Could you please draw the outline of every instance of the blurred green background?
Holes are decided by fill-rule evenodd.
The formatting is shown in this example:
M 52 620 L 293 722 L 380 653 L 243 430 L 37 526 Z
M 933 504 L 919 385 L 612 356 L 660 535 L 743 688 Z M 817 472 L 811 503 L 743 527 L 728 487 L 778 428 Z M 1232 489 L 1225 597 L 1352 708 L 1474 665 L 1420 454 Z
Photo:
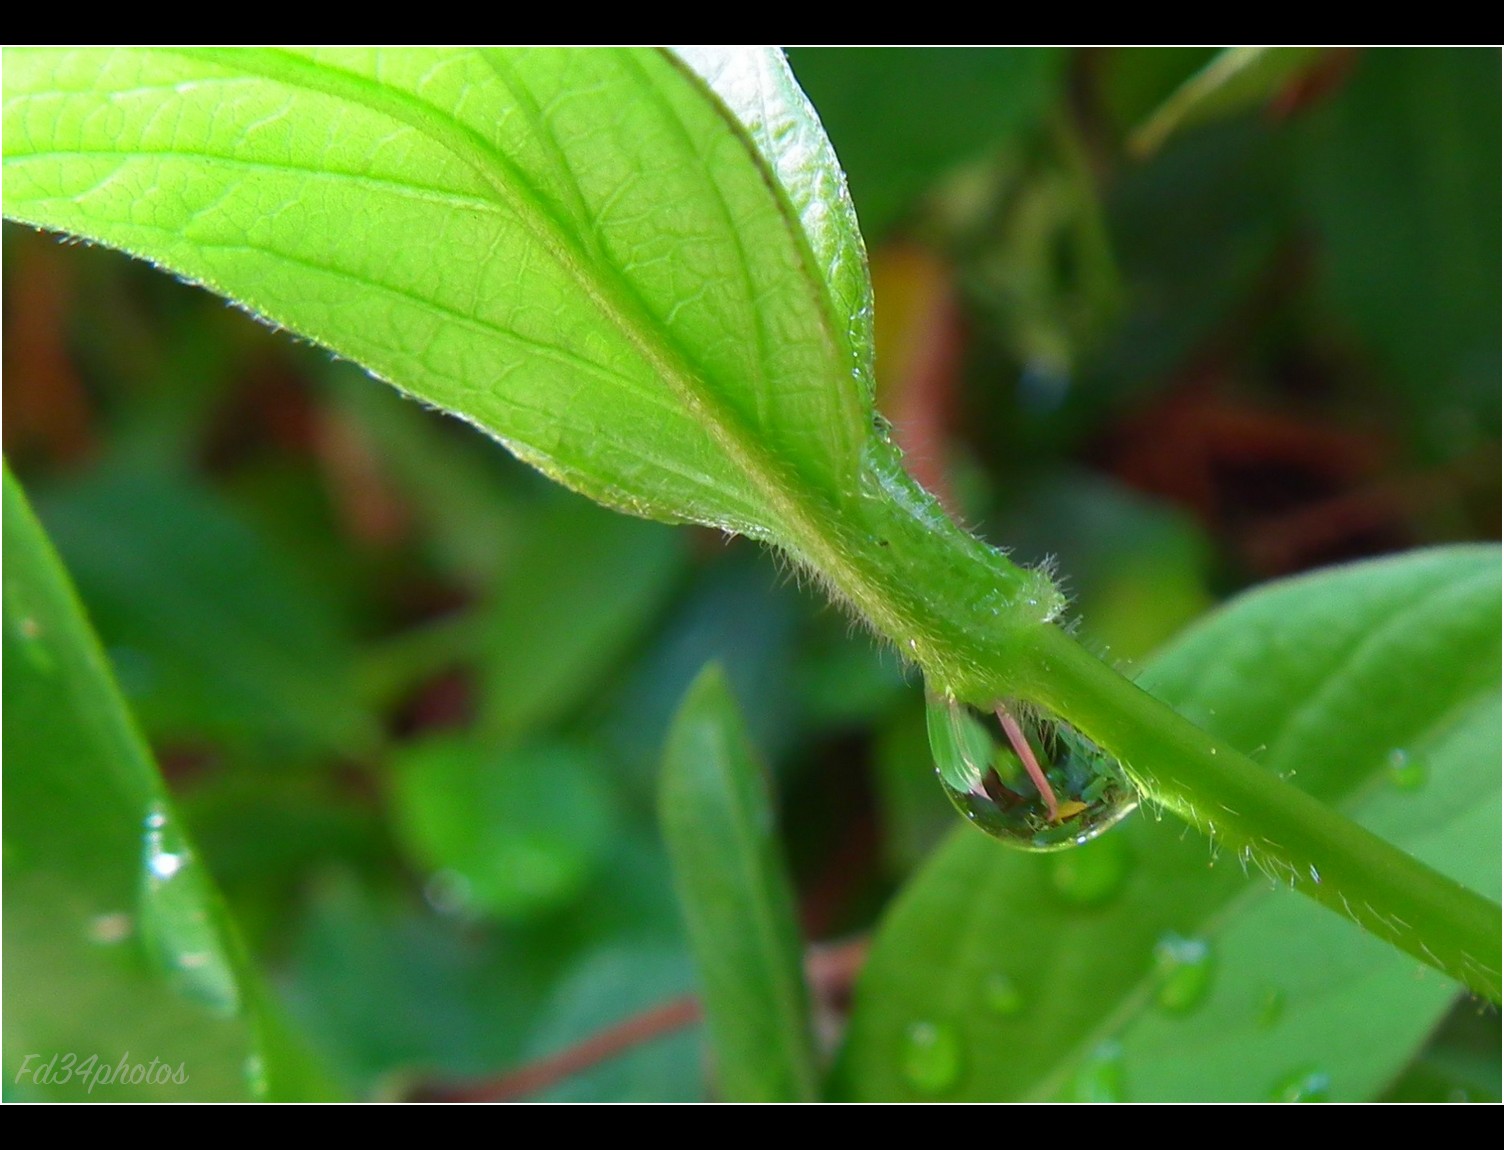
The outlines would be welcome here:
M 700 668 L 719 660 L 773 775 L 805 933 L 816 943 L 860 936 L 954 817 L 930 775 L 918 682 L 771 556 L 747 541 L 618 517 L 550 484 L 473 431 L 139 263 L 7 225 L 4 238 L 4 449 L 68 566 L 213 876 L 276 990 L 335 1079 L 356 1096 L 405 1097 L 463 1087 L 538 1098 L 692 1100 L 708 1095 L 701 1035 L 682 1010 L 617 1056 L 540 1086 L 503 1076 L 693 992 L 694 977 L 653 815 L 655 777 L 669 719 Z M 881 401 L 917 474 L 985 537 L 1058 571 L 1088 642 L 1126 670 L 1184 625 L 1243 587 L 1317 566 L 1442 542 L 1500 537 L 1500 54 L 1493 49 L 1279 51 L 1205 92 L 1209 50 L 801 50 L 789 54 L 843 161 L 868 242 L 877 294 Z M 1498 1014 L 1463 1009 L 1395 1090 L 1395 1098 L 1498 1097 Z M 837 1027 L 843 975 L 835 972 L 827 1004 Z

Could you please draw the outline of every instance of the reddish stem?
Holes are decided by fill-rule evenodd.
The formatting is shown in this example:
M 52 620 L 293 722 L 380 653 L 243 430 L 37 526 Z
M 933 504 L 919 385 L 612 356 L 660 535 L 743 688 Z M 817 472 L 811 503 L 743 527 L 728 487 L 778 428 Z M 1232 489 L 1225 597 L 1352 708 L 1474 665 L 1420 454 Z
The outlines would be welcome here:
M 1059 821 L 1057 800 L 1035 756 L 1032 748 L 1017 721 L 1001 702 L 995 706 L 995 712 L 1011 745 L 1021 760 L 1025 769 L 1046 804 L 1049 821 L 1054 824 Z

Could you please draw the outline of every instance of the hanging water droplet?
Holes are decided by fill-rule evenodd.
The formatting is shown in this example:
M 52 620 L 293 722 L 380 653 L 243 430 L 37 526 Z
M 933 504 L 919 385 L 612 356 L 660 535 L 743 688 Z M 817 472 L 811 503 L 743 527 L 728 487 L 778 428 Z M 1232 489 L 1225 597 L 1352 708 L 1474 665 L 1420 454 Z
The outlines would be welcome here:
M 1109 1040 L 1099 1044 L 1079 1067 L 1073 1081 L 1074 1101 L 1090 1103 L 1117 1103 L 1125 1100 L 1124 1066 L 1124 1054 L 1121 1042 Z
M 1052 851 L 1086 843 L 1123 818 L 1137 806 L 1137 797 L 1116 760 L 1062 720 L 1032 717 L 1011 704 L 998 704 L 995 718 L 986 718 L 952 698 L 929 698 L 927 713 L 929 740 L 940 783 L 953 804 L 970 821 L 999 840 L 1025 850 Z
M 1396 748 L 1388 754 L 1388 778 L 1392 785 L 1403 791 L 1416 791 L 1425 786 L 1429 776 L 1429 770 L 1424 760 L 1402 749 Z
M 1111 900 L 1122 887 L 1128 875 L 1130 858 L 1126 840 L 1120 837 L 1108 837 L 1089 843 L 1080 849 L 1056 856 L 1051 862 L 1049 874 L 1050 883 L 1055 892 L 1067 902 L 1083 907 L 1100 906 Z
M 206 880 L 186 844 L 163 810 L 154 807 L 145 818 L 139 924 L 145 947 L 164 977 L 179 993 L 221 1015 L 232 1015 L 239 1006 L 238 984 L 217 923 L 210 920 L 208 909 L 212 896 Z
M 988 976 L 983 985 L 982 1000 L 993 1013 L 1009 1017 L 1020 1014 L 1024 1007 L 1024 998 L 1016 983 L 1006 974 L 1000 971 Z
M 1271 1101 L 1293 1103 L 1330 1101 L 1331 1076 L 1321 1070 L 1313 1068 L 1304 1068 L 1293 1072 L 1278 1081 L 1271 1090 L 1269 1097 Z
M 939 1095 L 953 1089 L 960 1077 L 962 1069 L 962 1050 L 960 1040 L 954 1028 L 946 1023 L 916 1022 L 904 1034 L 904 1047 L 901 1064 L 904 1077 L 915 1090 L 927 1095 Z
M 1210 944 L 1203 939 L 1186 938 L 1173 933 L 1164 935 L 1156 945 L 1154 955 L 1157 984 L 1155 999 L 1160 1008 L 1171 1013 L 1183 1014 L 1194 1010 L 1201 1002 L 1210 988 L 1213 972 L 1213 956 Z

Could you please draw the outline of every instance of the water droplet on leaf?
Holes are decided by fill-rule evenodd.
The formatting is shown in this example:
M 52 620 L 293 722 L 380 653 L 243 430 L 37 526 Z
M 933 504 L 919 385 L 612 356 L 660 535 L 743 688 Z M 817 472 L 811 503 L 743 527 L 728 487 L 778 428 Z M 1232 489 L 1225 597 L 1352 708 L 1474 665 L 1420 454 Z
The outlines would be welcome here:
M 1428 779 L 1429 773 L 1426 763 L 1421 759 L 1402 749 L 1394 749 L 1388 755 L 1388 776 L 1391 783 L 1398 789 L 1406 791 L 1415 791 L 1424 787 Z
M 1204 940 L 1183 937 L 1172 933 L 1164 936 L 1156 945 L 1154 955 L 1157 984 L 1155 999 L 1160 1008 L 1171 1013 L 1188 1013 L 1199 1005 L 1210 988 L 1213 972 L 1213 956 L 1210 944 Z
M 1021 1013 L 1025 1005 L 1023 996 L 1014 980 L 1004 973 L 999 971 L 988 976 L 983 985 L 982 998 L 984 1003 L 993 1013 L 1004 1016 L 1013 1016 Z
M 1121 1044 L 1114 1039 L 1099 1044 L 1077 1070 L 1073 1084 L 1074 1099 L 1079 1102 L 1096 1103 L 1117 1103 L 1125 1100 L 1124 1052 Z
M 154 808 L 145 819 L 139 924 L 143 941 L 156 966 L 178 993 L 220 1015 L 232 1015 L 239 1007 L 238 985 L 217 924 L 210 919 L 211 892 L 204 874 L 179 832 L 160 808 Z
M 962 1069 L 962 1052 L 960 1039 L 952 1026 L 927 1022 L 915 1022 L 905 1033 L 901 1067 L 904 1077 L 915 1090 L 928 1095 L 939 1095 L 954 1088 L 960 1077 Z
M 1109 901 L 1118 893 L 1127 877 L 1129 868 L 1129 853 L 1126 841 L 1115 836 L 1090 843 L 1081 849 L 1057 856 L 1052 861 L 1049 874 L 1051 886 L 1066 901 L 1081 907 L 1099 906 Z
M 1031 851 L 1060 850 L 1087 842 L 1125 817 L 1137 804 L 1137 797 L 1116 760 L 1063 720 L 1037 717 L 1010 704 L 999 704 L 994 717 L 986 717 L 952 698 L 930 697 L 927 713 L 930 746 L 941 784 L 953 804 L 971 822 L 1008 845 Z
M 1278 1081 L 1270 1092 L 1270 1100 L 1277 1102 L 1324 1102 L 1330 1099 L 1331 1076 L 1318 1069 L 1306 1068 L 1291 1073 Z
M 87 933 L 90 941 L 102 945 L 111 945 L 121 942 L 130 937 L 133 932 L 133 923 L 130 915 L 120 912 L 96 915 L 87 923 Z

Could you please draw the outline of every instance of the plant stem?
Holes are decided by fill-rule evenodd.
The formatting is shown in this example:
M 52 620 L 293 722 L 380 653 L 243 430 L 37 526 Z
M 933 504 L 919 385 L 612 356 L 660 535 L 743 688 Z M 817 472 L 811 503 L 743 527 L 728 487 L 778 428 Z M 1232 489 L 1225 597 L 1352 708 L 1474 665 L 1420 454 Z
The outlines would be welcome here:
M 1059 714 L 1116 754 L 1145 796 L 1186 819 L 1228 848 L 1289 880 L 1292 887 L 1357 921 L 1363 928 L 1465 984 L 1472 992 L 1500 1001 L 1500 907 L 1413 858 L 1218 741 L 1112 670 L 1055 627 L 1040 627 L 1026 639 L 1036 680 L 1024 689 L 1025 696 Z
M 904 470 L 895 450 L 869 450 L 863 497 L 837 514 L 863 529 L 838 531 L 822 523 L 790 547 L 922 668 L 933 687 L 988 710 L 1003 698 L 1020 698 L 1049 708 L 1116 756 L 1144 795 L 1197 827 L 1228 849 L 1289 881 L 1292 886 L 1495 1002 L 1500 999 L 1500 907 L 1422 863 L 1226 746 L 1109 668 L 1050 622 L 1064 602 L 1042 571 L 1023 570 L 958 527 Z

